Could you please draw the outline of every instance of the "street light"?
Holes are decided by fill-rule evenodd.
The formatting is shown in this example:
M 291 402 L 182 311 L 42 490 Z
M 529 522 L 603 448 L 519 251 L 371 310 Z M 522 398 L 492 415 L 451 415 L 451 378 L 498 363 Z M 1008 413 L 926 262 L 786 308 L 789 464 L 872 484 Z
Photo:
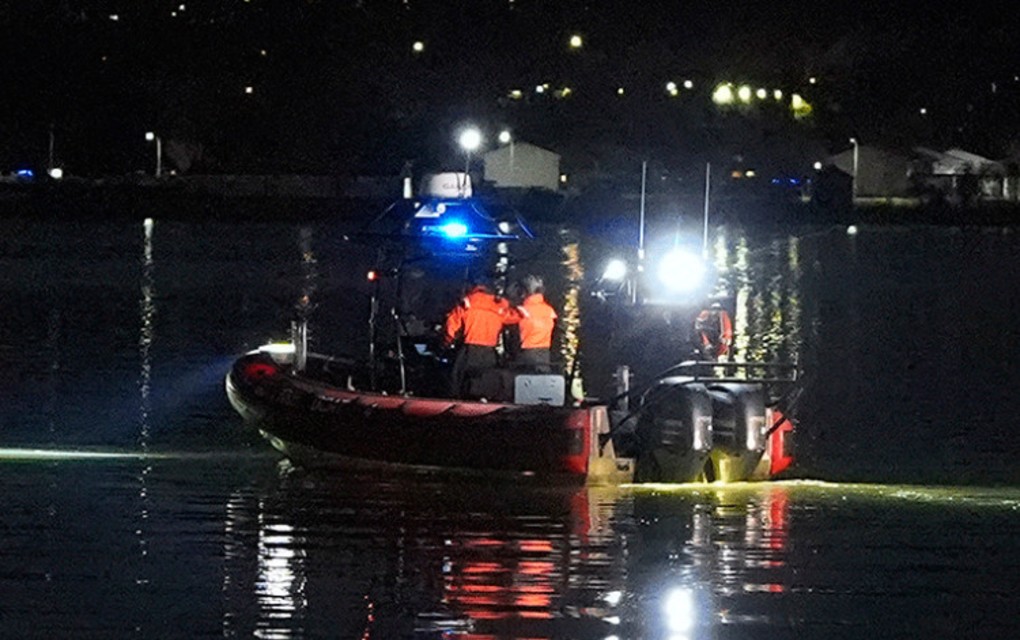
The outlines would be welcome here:
M 160 179 L 162 172 L 162 153 L 161 138 L 153 132 L 151 131 L 145 133 L 145 139 L 150 142 L 155 141 L 156 149 L 156 160 L 155 177 Z
M 856 203 L 858 195 L 858 184 L 859 150 L 859 145 L 858 140 L 854 137 L 850 137 L 849 142 L 853 145 L 852 168 L 852 203 Z
M 460 133 L 458 141 L 460 146 L 465 152 L 466 157 L 465 166 L 465 174 L 463 184 L 461 189 L 462 195 L 467 195 L 468 182 L 470 170 L 471 153 L 479 148 L 482 142 L 482 134 L 478 128 L 472 126 L 466 128 Z

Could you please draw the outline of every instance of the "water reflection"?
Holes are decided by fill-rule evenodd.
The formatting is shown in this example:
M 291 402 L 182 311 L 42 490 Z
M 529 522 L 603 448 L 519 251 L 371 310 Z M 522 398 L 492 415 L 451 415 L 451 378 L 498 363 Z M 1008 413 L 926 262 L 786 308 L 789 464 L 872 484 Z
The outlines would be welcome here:
M 396 482 L 329 477 L 284 467 L 276 490 L 255 501 L 234 496 L 227 508 L 229 598 L 244 598 L 237 590 L 248 584 L 258 608 L 257 637 L 277 638 L 312 635 L 326 623 L 342 637 L 500 638 L 613 637 L 702 638 L 720 624 L 769 623 L 768 604 L 755 598 L 780 597 L 787 591 L 791 574 L 787 571 L 788 495 L 784 486 L 583 488 L 579 489 Z M 224 619 L 224 629 L 240 633 L 235 613 Z M 253 539 L 242 534 L 250 518 L 258 526 Z M 329 614 L 322 597 L 335 604 Z

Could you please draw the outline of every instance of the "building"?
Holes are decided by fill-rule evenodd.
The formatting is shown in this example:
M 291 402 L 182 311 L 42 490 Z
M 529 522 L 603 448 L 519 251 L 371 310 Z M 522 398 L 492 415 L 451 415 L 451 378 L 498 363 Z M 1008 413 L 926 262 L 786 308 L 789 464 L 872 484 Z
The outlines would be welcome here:
M 483 154 L 484 166 L 484 180 L 499 189 L 541 189 L 551 191 L 558 191 L 560 183 L 560 155 L 546 149 L 524 142 L 513 142 Z

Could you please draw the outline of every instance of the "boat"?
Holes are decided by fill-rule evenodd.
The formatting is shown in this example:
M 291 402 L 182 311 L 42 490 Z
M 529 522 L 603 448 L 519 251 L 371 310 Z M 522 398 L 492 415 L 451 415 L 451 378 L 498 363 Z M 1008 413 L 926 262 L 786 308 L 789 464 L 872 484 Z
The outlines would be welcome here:
M 226 377 L 226 393 L 234 409 L 284 456 L 300 466 L 448 474 L 592 484 L 765 480 L 781 475 L 792 463 L 793 412 L 799 395 L 797 368 L 793 364 L 736 362 L 719 359 L 690 359 L 677 363 L 634 389 L 628 364 L 616 367 L 616 395 L 603 399 L 573 395 L 573 372 L 541 373 L 503 369 L 488 372 L 502 380 L 503 395 L 468 399 L 451 397 L 440 382 L 448 378 L 450 361 L 435 346 L 433 336 L 408 332 L 398 313 L 396 343 L 384 358 L 376 347 L 379 302 L 373 293 L 368 360 L 309 351 L 306 314 L 293 321 L 289 341 L 264 345 L 236 359 Z M 367 279 L 378 281 L 382 272 L 399 281 L 406 264 L 420 264 L 423 255 L 444 260 L 478 260 L 494 252 L 496 265 L 511 270 L 506 245 L 534 235 L 517 213 L 494 215 L 484 201 L 457 193 L 402 200 L 371 222 L 365 235 L 375 244 L 387 238 L 401 248 L 395 265 L 371 270 Z

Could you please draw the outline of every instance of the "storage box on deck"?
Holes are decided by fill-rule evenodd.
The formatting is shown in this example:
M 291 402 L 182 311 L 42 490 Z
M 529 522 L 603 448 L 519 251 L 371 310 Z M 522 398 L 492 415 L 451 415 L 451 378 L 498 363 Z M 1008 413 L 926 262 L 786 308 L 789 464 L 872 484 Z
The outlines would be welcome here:
M 563 376 L 557 375 L 518 374 L 514 378 L 514 402 L 518 404 L 546 404 L 554 406 L 563 406 L 565 399 L 565 381 Z

